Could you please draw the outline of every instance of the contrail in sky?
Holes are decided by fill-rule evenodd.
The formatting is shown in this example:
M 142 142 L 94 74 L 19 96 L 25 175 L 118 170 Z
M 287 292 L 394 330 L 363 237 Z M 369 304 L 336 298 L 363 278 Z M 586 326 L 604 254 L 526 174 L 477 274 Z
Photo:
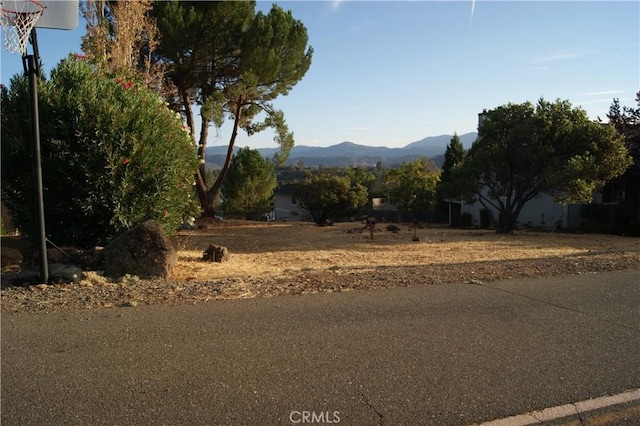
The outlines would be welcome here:
M 475 8 L 475 0 L 471 0 L 471 10 L 470 23 L 472 22 Z

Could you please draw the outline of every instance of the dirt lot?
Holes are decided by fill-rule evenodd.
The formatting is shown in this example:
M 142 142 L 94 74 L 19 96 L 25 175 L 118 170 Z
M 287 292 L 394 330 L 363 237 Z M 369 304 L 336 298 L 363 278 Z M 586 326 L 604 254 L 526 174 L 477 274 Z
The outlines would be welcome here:
M 236 221 L 209 223 L 199 230 L 179 232 L 174 241 L 180 257 L 169 280 L 141 280 L 136 277 L 128 277 L 116 283 L 108 281 L 94 272 L 88 272 L 81 283 L 68 285 L 43 285 L 22 288 L 6 285 L 12 271 L 3 270 L 2 312 L 44 312 L 150 304 L 191 303 L 233 298 L 268 297 L 284 294 L 341 291 L 415 285 L 434 285 L 458 282 L 480 285 L 495 279 L 587 273 L 610 270 L 640 269 L 640 239 L 607 235 L 519 232 L 514 235 L 498 235 L 488 230 L 464 230 L 434 227 L 414 229 L 402 224 L 398 233 L 387 232 L 385 224 L 378 224 L 372 240 L 359 223 L 344 223 L 326 227 L 297 223 L 262 223 Z M 202 251 L 210 244 L 226 246 L 230 252 L 230 261 L 222 263 L 202 262 Z

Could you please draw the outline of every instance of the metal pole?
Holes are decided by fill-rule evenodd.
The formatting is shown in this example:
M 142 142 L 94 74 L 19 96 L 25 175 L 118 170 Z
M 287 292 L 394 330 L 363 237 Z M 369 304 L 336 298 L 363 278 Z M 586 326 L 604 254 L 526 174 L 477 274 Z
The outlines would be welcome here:
M 49 278 L 45 226 L 42 175 L 40 145 L 37 80 L 38 75 L 37 58 L 33 55 L 27 55 L 27 61 L 30 92 L 31 120 L 32 148 L 32 159 L 33 179 L 36 199 L 38 226 L 38 234 L 40 270 L 40 276 L 42 283 L 47 283 Z

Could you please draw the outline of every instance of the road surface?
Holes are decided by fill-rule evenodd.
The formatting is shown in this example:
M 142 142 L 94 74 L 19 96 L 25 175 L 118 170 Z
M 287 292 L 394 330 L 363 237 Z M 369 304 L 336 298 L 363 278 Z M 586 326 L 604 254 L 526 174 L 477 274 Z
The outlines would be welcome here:
M 72 424 L 212 424 L 283 425 L 316 423 L 354 425 L 469 425 L 624 392 L 640 387 L 640 270 L 576 276 L 470 284 L 417 286 L 405 288 L 214 302 L 183 306 L 144 306 L 46 314 L 2 314 L 1 425 Z

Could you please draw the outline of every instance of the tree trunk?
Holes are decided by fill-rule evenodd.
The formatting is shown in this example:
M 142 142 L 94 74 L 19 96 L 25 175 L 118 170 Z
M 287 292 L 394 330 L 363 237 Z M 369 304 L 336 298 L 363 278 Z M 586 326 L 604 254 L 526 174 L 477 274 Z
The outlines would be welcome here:
M 195 174 L 195 182 L 196 190 L 202 211 L 204 215 L 209 217 L 214 215 L 213 206 L 213 202 L 209 202 L 208 191 L 206 179 L 206 146 L 208 135 L 209 122 L 203 117 L 202 122 L 198 150 L 197 154 L 200 161 L 199 167 Z
M 198 147 L 197 154 L 200 161 L 199 169 L 194 174 L 195 187 L 196 191 L 202 211 L 206 213 L 207 207 L 207 187 L 205 178 L 204 167 L 205 161 L 204 156 L 206 145 L 206 140 L 201 137 L 198 143 Z M 195 143 L 195 124 L 191 105 L 191 101 L 187 91 L 178 88 L 185 113 L 188 128 L 189 128 L 192 141 Z
M 201 125 L 199 143 L 198 152 L 198 156 L 200 160 L 200 173 L 206 186 L 205 168 L 206 158 L 206 147 L 208 136 L 209 125 L 210 123 L 208 119 L 201 115 Z
M 517 205 L 514 210 L 508 209 L 510 208 L 501 209 L 500 213 L 502 214 L 503 223 L 502 229 L 498 229 L 497 232 L 501 233 L 512 234 L 516 227 L 517 220 L 519 216 L 522 206 Z
M 193 113 L 192 111 L 190 98 L 188 94 L 185 90 L 180 90 L 180 95 L 182 99 L 182 103 L 185 110 L 186 121 L 189 128 L 191 137 L 193 142 L 195 142 L 195 125 L 193 117 Z
M 220 191 L 228 172 L 233 155 L 235 142 L 237 135 L 242 112 L 241 111 L 242 103 L 240 98 L 237 108 L 236 107 L 233 129 L 226 156 L 225 162 L 214 184 L 208 192 L 208 201 L 210 204 L 209 208 L 213 209 L 213 202 Z
M 512 234 L 515 228 L 515 224 L 516 220 L 513 213 L 509 210 L 505 210 L 503 213 L 503 229 L 504 233 L 508 234 Z

